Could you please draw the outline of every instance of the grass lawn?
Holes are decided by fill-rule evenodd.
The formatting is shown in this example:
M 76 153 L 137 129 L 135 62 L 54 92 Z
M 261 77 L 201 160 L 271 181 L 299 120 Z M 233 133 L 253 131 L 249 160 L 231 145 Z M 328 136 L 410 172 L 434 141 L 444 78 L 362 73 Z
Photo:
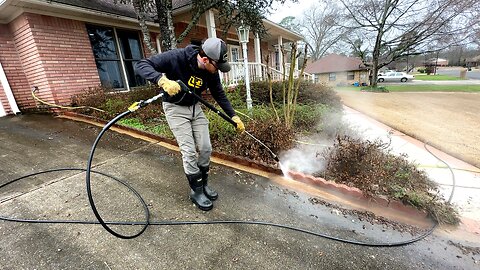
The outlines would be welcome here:
M 415 78 L 415 80 L 432 81 L 447 81 L 460 80 L 464 80 L 459 77 L 447 75 L 438 75 L 440 74 L 434 75 L 418 74 L 414 74 Z
M 420 85 L 407 84 L 403 85 L 379 85 L 386 87 L 387 90 L 391 92 L 480 92 L 480 85 Z M 336 87 L 335 90 L 344 91 L 359 91 L 362 89 L 359 87 Z

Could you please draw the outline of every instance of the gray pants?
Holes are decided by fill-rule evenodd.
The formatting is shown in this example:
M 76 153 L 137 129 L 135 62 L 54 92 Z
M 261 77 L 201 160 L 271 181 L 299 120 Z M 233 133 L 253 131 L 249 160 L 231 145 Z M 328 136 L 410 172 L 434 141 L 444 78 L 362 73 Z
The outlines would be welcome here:
M 167 121 L 175 137 L 180 149 L 182 155 L 184 171 L 188 175 L 200 173 L 199 166 L 204 167 L 209 166 L 212 149 L 209 134 L 209 123 L 198 103 L 192 106 L 181 106 L 167 102 L 163 102 L 163 107 Z M 197 148 L 198 150 L 198 157 L 197 154 Z

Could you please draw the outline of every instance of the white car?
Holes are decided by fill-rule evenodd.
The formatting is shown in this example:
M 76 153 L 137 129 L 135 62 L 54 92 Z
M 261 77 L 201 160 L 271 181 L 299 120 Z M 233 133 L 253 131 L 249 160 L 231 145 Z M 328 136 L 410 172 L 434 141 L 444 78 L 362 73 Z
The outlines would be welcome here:
M 414 79 L 414 76 L 403 72 L 391 72 L 387 74 L 379 76 L 378 77 L 377 81 L 380 82 L 397 82 L 397 81 L 401 82 L 405 82 L 410 81 Z
M 395 72 L 397 71 L 393 70 L 386 70 L 384 71 L 380 71 L 378 74 L 378 76 L 385 76 L 390 73 Z

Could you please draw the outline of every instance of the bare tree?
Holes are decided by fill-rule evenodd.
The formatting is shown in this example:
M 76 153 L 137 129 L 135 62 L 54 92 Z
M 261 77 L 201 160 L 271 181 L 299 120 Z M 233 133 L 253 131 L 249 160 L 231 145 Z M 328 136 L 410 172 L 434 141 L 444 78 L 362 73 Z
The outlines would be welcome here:
M 368 1 L 346 0 L 339 0 L 348 12 L 349 26 L 353 32 L 358 27 L 362 31 L 369 32 L 373 38 L 373 48 L 371 52 L 372 68 L 371 85 L 376 88 L 377 82 L 377 73 L 379 69 L 398 59 L 401 59 L 409 55 L 417 55 L 440 50 L 460 43 L 472 26 L 473 21 L 467 18 L 472 15 L 472 9 L 478 0 L 439 0 L 433 1 L 411 0 L 372 0 Z
M 286 16 L 288 17 L 284 17 L 279 23 L 279 25 L 283 26 L 283 27 L 299 34 L 302 33 L 302 27 L 297 18 L 293 16 Z
M 473 41 L 474 45 L 475 43 L 476 45 L 480 50 L 480 26 L 479 28 L 477 23 L 477 30 L 476 28 Z
M 342 8 L 334 1 L 328 3 L 321 1 L 308 8 L 303 14 L 301 20 L 301 24 L 307 45 L 311 48 L 311 56 L 313 60 L 317 60 L 325 55 L 331 47 L 335 45 L 346 35 L 346 29 L 342 26 L 340 21 L 342 18 Z

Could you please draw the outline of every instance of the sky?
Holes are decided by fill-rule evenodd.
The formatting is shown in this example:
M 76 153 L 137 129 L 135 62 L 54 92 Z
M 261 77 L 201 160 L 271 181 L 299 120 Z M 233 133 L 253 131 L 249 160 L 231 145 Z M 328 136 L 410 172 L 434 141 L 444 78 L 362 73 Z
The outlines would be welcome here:
M 275 9 L 271 15 L 267 16 L 267 20 L 268 19 L 272 21 L 278 23 L 285 17 L 290 16 L 299 17 L 302 15 L 303 11 L 310 7 L 312 4 L 316 2 L 316 0 L 298 0 L 298 2 L 297 3 L 293 3 L 289 0 L 287 0 L 285 4 L 282 5 L 278 4 L 274 4 L 272 7 Z

